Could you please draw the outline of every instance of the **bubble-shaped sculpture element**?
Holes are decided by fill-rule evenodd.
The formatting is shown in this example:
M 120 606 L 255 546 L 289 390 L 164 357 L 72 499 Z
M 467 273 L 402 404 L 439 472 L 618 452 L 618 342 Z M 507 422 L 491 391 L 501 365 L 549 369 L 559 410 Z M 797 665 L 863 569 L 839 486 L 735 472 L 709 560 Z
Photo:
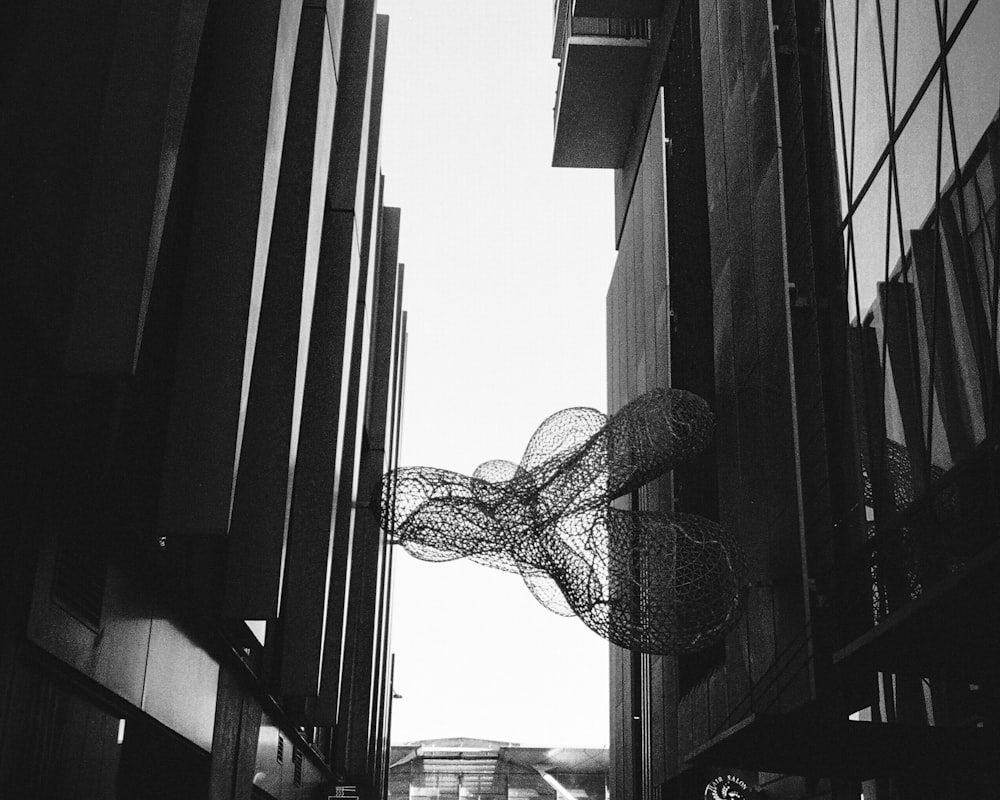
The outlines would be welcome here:
M 464 558 L 520 575 L 535 598 L 553 613 L 578 616 L 587 626 L 616 645 L 646 653 L 675 654 L 696 652 L 719 640 L 738 617 L 746 569 L 737 540 L 717 523 L 693 514 L 620 510 L 609 504 L 704 451 L 711 439 L 715 421 L 703 398 L 679 389 L 653 389 L 609 417 L 589 407 L 565 409 L 547 418 L 531 437 L 520 464 L 498 460 L 483 462 L 471 476 L 434 468 L 402 468 L 386 474 L 382 483 L 381 524 L 412 556 L 432 562 Z

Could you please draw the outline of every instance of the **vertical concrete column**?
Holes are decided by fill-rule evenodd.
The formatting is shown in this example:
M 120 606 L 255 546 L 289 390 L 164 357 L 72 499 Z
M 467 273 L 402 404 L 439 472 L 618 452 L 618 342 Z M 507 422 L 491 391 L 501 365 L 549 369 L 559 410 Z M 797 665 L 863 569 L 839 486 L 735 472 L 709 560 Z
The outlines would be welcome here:
M 379 531 L 381 573 L 379 579 L 378 608 L 376 618 L 376 642 L 374 660 L 374 683 L 375 691 L 372 703 L 372 724 L 370 730 L 368 772 L 374 776 L 377 786 L 381 780 L 380 771 L 386 745 L 385 736 L 385 726 L 391 692 L 389 681 L 389 653 L 391 618 L 392 550 L 387 538 L 383 533 Z
M 403 266 L 396 267 L 399 209 L 386 209 L 383 238 L 376 336 L 379 355 L 392 354 L 391 358 L 380 358 L 372 375 L 368 420 L 369 444 L 363 453 L 360 472 L 359 513 L 355 519 L 354 545 L 334 758 L 334 767 L 358 780 L 377 785 L 380 739 L 389 702 L 387 676 L 388 665 L 391 562 L 390 547 L 379 526 L 377 509 L 368 505 L 377 502 L 376 494 L 383 472 L 397 465 L 405 362 L 405 313 L 399 312 L 402 289 Z
M 314 698 L 307 709 L 313 725 L 335 724 L 342 636 L 351 551 L 350 531 L 333 530 L 344 459 L 344 444 L 348 421 L 348 399 L 361 266 L 359 190 L 363 195 L 375 17 L 373 0 L 364 0 L 344 7 L 339 63 L 337 98 L 315 294 L 288 538 L 288 570 L 296 577 L 285 584 L 285 622 L 282 692 Z M 297 648 L 303 648 L 300 662 Z
M 399 317 L 399 309 L 396 303 L 399 273 L 397 264 L 400 212 L 398 208 L 384 208 L 380 241 L 380 259 L 376 280 L 372 340 L 372 354 L 368 376 L 367 408 L 364 415 L 367 435 L 368 451 L 362 458 L 362 470 L 370 470 L 372 474 L 361 478 L 373 486 L 368 497 L 359 496 L 359 507 L 367 506 L 371 518 L 378 519 L 378 492 L 381 476 L 390 466 L 390 433 L 394 406 L 391 394 L 394 359 L 398 356 L 395 333 Z M 386 685 L 388 664 L 391 564 L 391 551 L 376 521 L 374 534 L 378 539 L 380 550 L 380 568 L 375 627 L 375 650 L 373 660 L 373 679 L 376 690 L 372 702 L 372 724 L 370 729 L 368 772 L 377 778 L 381 756 L 388 690 Z
M 386 705 L 384 719 L 384 726 L 381 739 L 382 747 L 382 754 L 380 772 L 382 779 L 379 796 L 388 798 L 389 794 L 390 762 L 391 758 L 391 734 L 392 714 L 394 699 L 394 676 L 395 654 L 389 654 L 387 668 Z
M 179 148 L 185 125 L 196 63 L 200 52 L 208 0 L 168 0 L 164 2 L 130 2 L 121 5 L 99 141 L 66 355 L 66 366 L 70 371 L 134 373 L 171 195 Z
M 380 242 L 384 231 L 382 212 L 382 182 L 379 171 L 380 116 L 388 31 L 388 17 L 377 16 L 373 48 L 370 107 L 368 130 L 368 160 L 365 176 L 365 215 L 362 221 L 362 270 L 358 296 L 348 398 L 348 428 L 345 432 L 343 458 L 335 520 L 337 535 L 350 530 L 352 567 L 346 583 L 347 604 L 341 636 L 344 648 L 340 667 L 338 707 L 338 744 L 344 729 L 344 713 L 354 718 L 363 712 L 370 716 L 371 690 L 358 692 L 358 683 L 374 680 L 374 666 L 369 659 L 357 663 L 358 647 L 366 652 L 371 640 L 376 610 L 367 594 L 359 598 L 360 585 L 367 587 L 378 577 L 378 519 L 368 507 L 370 497 L 376 493 L 381 474 L 381 460 L 366 452 L 365 437 L 374 315 L 374 294 L 379 265 L 376 259 L 382 255 Z M 367 734 L 357 730 L 348 737 L 356 747 L 369 740 Z M 357 775 L 359 771 L 355 769 L 346 774 Z
M 204 128 L 175 369 L 159 509 L 159 528 L 162 534 L 224 534 L 228 531 L 236 468 L 242 438 L 276 198 L 301 0 L 271 0 L 250 4 L 232 0 L 218 0 L 210 16 L 211 59 L 207 66 Z
M 296 461 L 314 297 L 336 101 L 336 86 L 326 14 L 323 8 L 304 7 L 300 22 L 274 218 L 232 514 L 224 613 L 232 617 L 246 619 L 272 619 L 278 616 L 285 562 L 293 474 Z M 319 613 L 325 601 L 322 593 L 295 599 Z
M 299 389 L 303 392 L 303 410 L 292 433 L 297 457 L 288 463 L 303 489 L 289 497 L 287 528 L 286 571 L 287 577 L 282 590 L 282 639 L 280 659 L 280 687 L 283 695 L 300 697 L 315 696 L 318 691 L 331 552 L 330 497 L 316 504 L 315 482 L 332 470 L 336 457 L 333 440 L 309 438 L 316 434 L 318 419 L 336 422 L 338 397 L 330 397 L 330 408 L 320 408 L 322 397 L 317 395 L 317 374 L 330 374 L 335 361 L 319 364 L 312 362 L 301 366 Z M 323 6 L 307 5 L 303 12 L 300 51 L 308 60 L 319 76 L 318 101 L 321 110 L 317 118 L 315 137 L 328 155 L 332 144 L 335 109 L 337 55 L 340 49 L 341 15 L 332 20 Z M 328 192 L 329 156 L 322 164 L 314 160 L 308 254 L 318 262 L 321 239 L 325 230 L 325 208 Z M 308 322 L 312 334 L 298 352 L 301 358 L 315 352 L 326 352 L 331 343 L 316 337 L 329 337 L 341 320 L 312 316 Z M 318 297 L 326 314 L 330 312 L 329 293 Z M 303 417 L 307 396 L 310 402 L 308 418 Z M 331 389 L 324 383 L 319 388 Z
M 749 593 L 746 628 L 730 635 L 728 671 L 731 706 L 740 702 L 752 682 L 761 681 L 779 657 L 796 652 L 795 662 L 782 669 L 792 683 L 773 696 L 776 710 L 788 710 L 811 698 L 814 690 L 808 643 L 809 608 L 805 564 L 803 507 L 788 288 L 788 267 L 778 107 L 769 4 L 711 2 L 702 7 L 702 68 L 705 85 L 705 140 L 712 267 L 718 433 L 720 516 L 723 524 L 740 528 L 746 538 L 751 581 L 769 584 Z M 796 647 L 804 637 L 808 646 Z
M 356 519 L 348 609 L 334 760 L 335 769 L 356 779 L 368 773 L 373 717 L 372 713 L 376 680 L 375 650 L 379 632 L 377 624 L 383 560 L 386 555 L 377 521 L 372 514 L 362 513 Z M 368 480 L 373 471 L 366 462 L 362 490 L 369 491 L 375 489 Z
M 380 262 L 376 279 L 371 354 L 365 415 L 368 441 L 373 449 L 388 449 L 392 418 L 392 388 L 393 366 L 398 356 L 397 337 L 401 311 L 402 272 L 396 260 L 398 256 L 401 216 L 400 208 L 388 207 L 383 209 L 380 241 Z
M 391 426 L 388 434 L 390 443 L 388 449 L 390 462 L 389 469 L 398 468 L 399 459 L 406 376 L 407 342 L 407 312 L 403 310 L 396 332 L 396 349 L 397 355 L 393 364 L 393 384 L 391 394 L 391 401 L 393 405 L 391 413 Z M 405 274 L 405 265 L 401 263 L 398 268 L 399 272 L 397 294 L 397 307 L 401 307 L 401 298 Z

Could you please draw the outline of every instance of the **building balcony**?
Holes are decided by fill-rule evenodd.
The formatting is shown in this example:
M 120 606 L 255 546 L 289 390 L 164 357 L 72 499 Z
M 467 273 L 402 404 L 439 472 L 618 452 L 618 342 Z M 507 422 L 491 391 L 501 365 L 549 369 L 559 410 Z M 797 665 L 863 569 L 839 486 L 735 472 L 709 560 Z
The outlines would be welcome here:
M 752 714 L 714 737 L 685 757 L 688 764 L 725 765 L 731 768 L 798 775 L 850 777 L 859 780 L 902 774 L 940 774 L 943 769 L 955 774 L 967 773 L 991 762 L 997 741 L 983 728 L 964 726 L 930 726 L 834 719 L 814 709 L 805 709 L 798 713 L 776 715 Z
M 833 656 L 847 687 L 877 672 L 912 673 L 924 677 L 955 678 L 970 683 L 983 682 L 1000 670 L 1000 596 L 993 588 L 1000 563 L 1000 542 L 993 503 L 999 489 L 990 461 L 994 446 L 990 440 L 982 443 L 972 455 L 946 473 L 932 464 L 921 477 L 913 467 L 906 447 L 887 440 L 874 483 L 866 476 L 865 501 L 871 508 L 881 496 L 882 512 L 869 524 L 864 543 L 841 563 L 842 580 L 837 601 L 844 619 L 854 623 Z M 867 616 L 865 628 L 856 622 Z
M 976 684 L 991 680 L 1000 670 L 1000 641 L 995 633 L 1000 629 L 1000 599 L 995 589 L 996 575 L 1000 565 L 1000 542 L 995 542 L 962 567 L 928 588 L 917 598 L 835 653 L 833 659 L 847 685 L 877 671 L 916 675 L 927 678 L 953 679 Z
M 561 59 L 554 114 L 554 136 L 553 167 L 615 168 L 621 166 L 632 125 L 632 118 L 648 62 L 651 21 L 650 17 L 582 16 L 581 7 L 601 7 L 602 3 L 565 0 L 555 2 L 553 57 Z M 663 3 L 647 3 L 620 4 L 645 8 Z
M 556 21 L 568 14 L 582 18 L 654 18 L 660 15 L 665 5 L 665 0 L 553 0 L 553 14 Z M 560 54 L 561 50 L 553 54 L 553 58 L 558 58 Z

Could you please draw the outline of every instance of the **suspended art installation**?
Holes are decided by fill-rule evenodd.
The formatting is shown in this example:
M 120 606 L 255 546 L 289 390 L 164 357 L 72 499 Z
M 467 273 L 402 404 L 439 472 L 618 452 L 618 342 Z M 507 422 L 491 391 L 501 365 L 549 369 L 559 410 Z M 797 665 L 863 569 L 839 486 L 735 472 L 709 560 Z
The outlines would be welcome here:
M 568 408 L 547 418 L 532 436 L 519 464 L 498 460 L 484 462 L 471 476 L 440 469 L 420 467 L 401 468 L 387 474 L 382 482 L 381 525 L 412 556 L 431 562 L 463 558 L 520 575 L 536 599 L 556 614 L 578 616 L 587 626 L 616 645 L 646 653 L 677 654 L 696 652 L 718 641 L 738 617 L 745 577 L 743 557 L 733 535 L 718 524 L 694 514 L 620 510 L 612 503 L 702 452 L 709 444 L 715 420 L 703 398 L 684 390 L 653 389 L 610 416 L 589 408 Z

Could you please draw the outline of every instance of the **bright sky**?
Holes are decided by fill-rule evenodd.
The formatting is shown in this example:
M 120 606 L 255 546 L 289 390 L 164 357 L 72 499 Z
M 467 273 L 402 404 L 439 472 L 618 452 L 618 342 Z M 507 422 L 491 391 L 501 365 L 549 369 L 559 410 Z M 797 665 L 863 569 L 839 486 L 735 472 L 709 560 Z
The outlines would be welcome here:
M 606 171 L 552 169 L 550 165 L 557 62 L 551 59 L 551 3 L 540 0 L 379 0 L 379 11 L 390 15 L 388 60 L 382 122 L 382 162 L 386 180 L 386 204 L 402 207 L 401 260 L 406 266 L 404 305 L 409 312 L 409 341 L 401 465 L 440 467 L 470 474 L 479 463 L 498 457 L 518 462 L 531 433 L 552 411 L 580 405 L 605 409 L 605 297 L 614 261 L 612 174 Z M 396 659 L 393 742 L 457 736 L 497 739 L 528 745 L 607 746 L 608 645 L 577 620 L 558 617 L 537 604 L 518 578 L 469 563 L 420 563 L 397 549 L 394 567 L 393 649 Z

